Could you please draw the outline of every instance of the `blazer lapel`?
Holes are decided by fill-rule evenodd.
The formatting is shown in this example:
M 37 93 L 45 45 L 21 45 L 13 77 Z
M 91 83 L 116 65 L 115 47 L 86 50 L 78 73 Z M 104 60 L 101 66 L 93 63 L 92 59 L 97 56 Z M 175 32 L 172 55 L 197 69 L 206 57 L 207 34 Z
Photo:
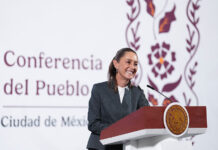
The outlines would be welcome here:
M 129 114 L 130 112 L 131 114 L 131 97 L 132 99 L 131 94 L 132 96 L 131 91 L 130 89 L 125 89 L 125 92 L 122 104 L 122 108 L 123 116 L 125 116 Z
M 113 101 L 114 104 L 115 102 L 116 107 L 120 105 L 121 103 L 120 104 L 120 99 L 119 92 L 115 92 L 113 89 L 110 89 L 110 93 L 112 93 L 110 95 Z

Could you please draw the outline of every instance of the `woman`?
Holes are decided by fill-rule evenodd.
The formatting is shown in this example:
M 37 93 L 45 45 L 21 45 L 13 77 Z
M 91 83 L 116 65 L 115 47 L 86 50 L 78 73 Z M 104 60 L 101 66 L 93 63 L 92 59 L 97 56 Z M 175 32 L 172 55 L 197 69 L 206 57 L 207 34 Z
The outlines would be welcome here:
M 88 118 L 89 123 L 88 124 L 88 129 L 92 132 L 89 139 L 87 147 L 90 150 L 122 150 L 122 144 L 116 145 L 110 145 L 104 146 L 100 143 L 99 138 L 101 131 L 112 124 L 143 106 L 149 106 L 148 102 L 145 97 L 143 90 L 138 87 L 131 85 L 131 80 L 136 74 L 138 66 L 138 59 L 137 55 L 135 51 L 129 48 L 123 48 L 116 53 L 116 55 L 111 62 L 109 68 L 108 77 L 108 81 L 96 84 L 93 87 L 89 103 Z

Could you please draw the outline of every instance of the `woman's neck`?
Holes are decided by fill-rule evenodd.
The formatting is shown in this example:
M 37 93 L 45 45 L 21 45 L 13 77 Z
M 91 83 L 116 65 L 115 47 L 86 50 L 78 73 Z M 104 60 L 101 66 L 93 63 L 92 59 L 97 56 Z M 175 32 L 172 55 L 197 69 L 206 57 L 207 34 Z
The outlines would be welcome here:
M 128 84 L 129 82 L 130 81 L 122 78 L 117 75 L 116 77 L 117 83 L 118 86 L 122 87 L 126 87 Z

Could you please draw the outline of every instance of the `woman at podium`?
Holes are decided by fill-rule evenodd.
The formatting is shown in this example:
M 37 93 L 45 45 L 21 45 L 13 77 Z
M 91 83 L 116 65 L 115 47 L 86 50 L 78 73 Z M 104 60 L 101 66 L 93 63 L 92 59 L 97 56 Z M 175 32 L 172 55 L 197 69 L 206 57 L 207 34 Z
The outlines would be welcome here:
M 129 48 L 123 48 L 117 52 L 115 56 L 112 60 L 109 66 L 108 77 L 108 81 L 100 83 L 94 84 L 92 89 L 91 96 L 89 101 L 88 118 L 88 129 L 92 132 L 88 141 L 87 148 L 90 150 L 122 150 L 123 144 L 111 145 L 107 145 L 105 146 L 100 143 L 99 139 L 101 131 L 112 124 L 131 113 L 144 106 L 148 106 L 149 104 L 146 98 L 142 89 L 138 85 L 137 87 L 131 84 L 131 80 L 135 77 L 138 67 L 138 57 L 135 51 Z

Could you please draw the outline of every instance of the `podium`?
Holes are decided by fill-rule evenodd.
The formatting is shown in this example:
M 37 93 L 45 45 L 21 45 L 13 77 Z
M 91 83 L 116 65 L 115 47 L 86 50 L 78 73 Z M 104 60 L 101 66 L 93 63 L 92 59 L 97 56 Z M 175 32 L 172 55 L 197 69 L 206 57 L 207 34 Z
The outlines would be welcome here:
M 205 133 L 207 128 L 206 106 L 187 106 L 185 107 L 181 106 L 186 110 L 180 110 L 180 105 L 171 103 L 173 106 L 161 107 L 156 106 L 152 107 L 145 106 L 116 122 L 107 128 L 101 131 L 100 140 L 103 145 L 112 144 L 123 144 L 123 149 L 126 150 L 173 150 L 177 149 L 178 150 L 192 150 L 192 144 L 190 140 L 185 140 L 186 137 L 191 137 L 196 135 Z

